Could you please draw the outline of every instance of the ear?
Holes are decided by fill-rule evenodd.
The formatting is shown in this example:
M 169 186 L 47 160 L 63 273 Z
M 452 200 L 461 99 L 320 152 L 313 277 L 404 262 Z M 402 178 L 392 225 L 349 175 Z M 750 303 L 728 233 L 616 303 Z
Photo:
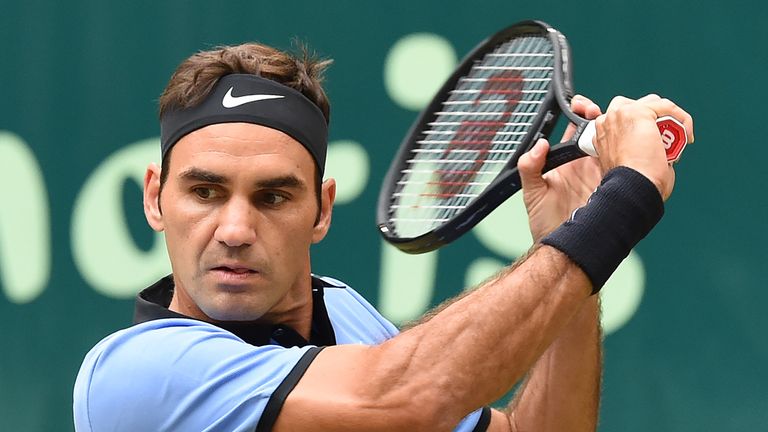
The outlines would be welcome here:
M 336 184 L 334 179 L 330 178 L 323 182 L 321 192 L 321 209 L 319 218 L 313 229 L 312 242 L 317 243 L 321 241 L 326 235 L 330 227 L 332 216 L 332 209 L 336 193 Z
M 143 203 L 145 216 L 149 224 L 152 229 L 159 232 L 164 230 L 164 225 L 159 201 L 160 197 L 160 178 L 161 170 L 156 163 L 151 163 L 147 168 L 144 179 L 144 184 Z

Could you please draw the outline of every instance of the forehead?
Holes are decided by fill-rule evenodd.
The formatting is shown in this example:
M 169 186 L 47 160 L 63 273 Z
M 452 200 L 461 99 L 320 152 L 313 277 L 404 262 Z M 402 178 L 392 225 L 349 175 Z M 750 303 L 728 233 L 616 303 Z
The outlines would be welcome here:
M 227 170 L 268 172 L 274 170 L 296 170 L 302 173 L 305 177 L 310 178 L 314 172 L 314 161 L 308 150 L 297 141 L 283 132 L 263 126 L 249 123 L 222 123 L 210 125 L 194 131 L 180 139 L 173 149 L 171 171 L 180 171 L 193 166 Z

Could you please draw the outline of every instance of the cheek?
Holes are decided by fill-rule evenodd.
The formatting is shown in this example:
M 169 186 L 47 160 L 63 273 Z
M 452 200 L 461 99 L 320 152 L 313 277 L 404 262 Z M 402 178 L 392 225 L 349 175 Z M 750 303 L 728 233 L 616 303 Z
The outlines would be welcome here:
M 292 255 L 301 251 L 307 251 L 311 243 L 315 219 L 314 210 L 305 208 L 300 211 L 286 212 L 271 219 L 270 223 L 271 227 L 265 229 L 268 231 L 263 234 L 273 238 L 279 245 L 272 245 L 275 249 L 273 254 L 282 256 L 288 251 L 284 249 L 289 249 Z
M 169 249 L 174 248 L 175 252 L 181 255 L 186 255 L 193 254 L 206 244 L 211 237 L 212 228 L 211 228 L 214 215 L 209 212 L 203 212 L 193 206 L 176 203 L 177 205 L 167 209 L 164 213 L 165 236 Z

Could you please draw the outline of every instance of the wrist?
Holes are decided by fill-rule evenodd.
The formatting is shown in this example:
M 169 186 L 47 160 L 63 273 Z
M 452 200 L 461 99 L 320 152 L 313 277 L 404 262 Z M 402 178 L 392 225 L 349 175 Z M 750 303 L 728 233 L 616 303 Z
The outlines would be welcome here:
M 662 196 L 654 183 L 636 170 L 626 167 L 618 167 L 607 172 L 603 180 L 584 207 L 575 210 L 570 219 L 540 241 L 541 243 L 554 247 L 562 252 L 583 270 L 592 283 L 593 293 L 597 293 L 618 266 L 640 240 L 645 237 L 661 218 L 664 211 Z
M 654 185 L 661 197 L 662 201 L 666 201 L 671 193 L 672 186 L 674 185 L 674 177 L 669 177 L 670 166 L 664 159 L 659 161 L 649 162 L 642 164 L 638 164 L 636 160 L 630 164 L 620 164 L 607 171 L 606 174 L 611 171 L 618 169 L 628 169 L 634 171 L 647 179 L 650 183 Z

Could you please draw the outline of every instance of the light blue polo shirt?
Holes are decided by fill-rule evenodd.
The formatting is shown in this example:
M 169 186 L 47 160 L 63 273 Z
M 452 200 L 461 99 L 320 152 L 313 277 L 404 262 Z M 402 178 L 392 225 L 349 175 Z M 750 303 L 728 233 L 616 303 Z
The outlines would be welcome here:
M 86 355 L 75 383 L 73 408 L 76 430 L 80 432 L 121 431 L 130 432 L 153 431 L 236 431 L 263 432 L 270 431 L 287 396 L 323 347 L 338 344 L 378 344 L 398 334 L 397 328 L 382 316 L 361 296 L 348 286 L 334 279 L 313 277 L 313 312 L 312 335 L 308 342 L 291 328 L 281 325 L 215 325 L 183 316 L 167 309 L 174 288 L 170 275 L 143 291 L 137 298 L 135 325 L 106 337 Z M 490 409 L 484 408 L 471 413 L 455 428 L 457 432 L 485 431 L 490 420 Z

